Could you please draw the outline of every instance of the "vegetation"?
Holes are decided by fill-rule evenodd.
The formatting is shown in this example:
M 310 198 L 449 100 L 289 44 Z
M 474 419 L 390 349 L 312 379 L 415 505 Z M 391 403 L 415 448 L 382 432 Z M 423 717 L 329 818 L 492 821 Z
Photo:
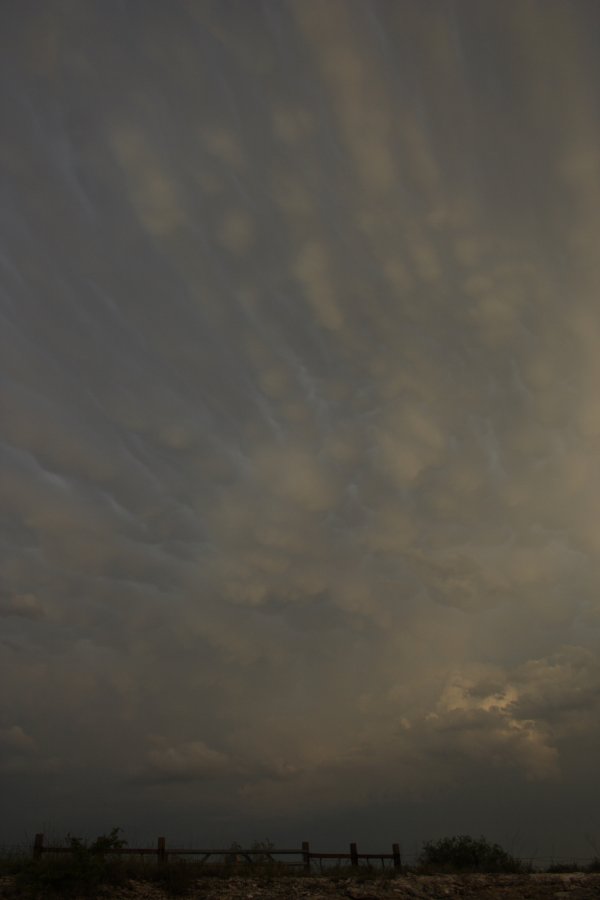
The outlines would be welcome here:
M 498 873 L 503 872 L 519 872 L 523 871 L 522 863 L 507 852 L 498 844 L 488 842 L 484 837 L 476 838 L 466 835 L 459 835 L 425 843 L 419 857 L 419 865 L 427 871 L 478 872 Z
M 577 861 L 570 862 L 572 863 L 564 862 L 553 862 L 547 867 L 547 872 L 551 874 L 558 874 L 579 872 L 583 870 Z
M 32 898 L 95 897 L 100 887 L 125 885 L 132 879 L 152 883 L 160 887 L 171 897 L 188 895 L 199 878 L 206 877 L 228 878 L 245 872 L 263 878 L 279 877 L 299 873 L 283 863 L 275 862 L 267 853 L 275 847 L 270 841 L 255 842 L 251 845 L 249 854 L 242 854 L 242 846 L 234 842 L 230 848 L 236 855 L 227 857 L 221 862 L 205 862 L 172 858 L 159 865 L 155 859 L 141 859 L 133 855 L 124 856 L 115 853 L 128 844 L 121 836 L 121 829 L 115 828 L 108 834 L 102 835 L 90 843 L 68 834 L 63 846 L 71 852 L 58 854 L 46 851 L 40 859 L 32 859 L 31 854 L 12 856 L 0 861 L 0 874 L 15 876 L 14 896 Z
M 71 852 L 59 853 L 46 852 L 39 859 L 31 859 L 31 851 L 0 858 L 0 875 L 14 875 L 13 896 L 30 898 L 95 897 L 104 886 L 124 886 L 132 879 L 155 884 L 173 897 L 190 895 L 198 880 L 206 877 L 229 878 L 233 875 L 269 880 L 304 875 L 302 868 L 277 861 L 268 853 L 276 847 L 268 840 L 255 842 L 247 849 L 236 843 L 230 845 L 231 855 L 218 862 L 171 858 L 160 864 L 152 857 L 143 858 L 117 853 L 127 845 L 119 828 L 114 829 L 90 843 L 68 834 L 63 846 Z M 416 870 L 424 874 L 443 873 L 525 873 L 531 870 L 497 844 L 466 834 L 423 843 Z M 315 860 L 313 874 L 326 874 L 334 880 L 351 878 L 359 882 L 392 878 L 398 876 L 398 869 L 361 864 L 357 867 L 342 865 L 324 865 L 322 869 Z M 567 865 L 555 861 L 546 871 L 557 873 L 571 871 L 600 872 L 600 858 L 596 857 L 588 866 L 578 868 L 577 862 Z
M 42 897 L 54 894 L 65 897 L 76 894 L 83 894 L 95 889 L 101 884 L 114 882 L 116 860 L 108 860 L 106 855 L 125 846 L 127 842 L 119 837 L 121 829 L 115 828 L 107 835 L 102 835 L 90 844 L 77 837 L 67 834 L 67 846 L 71 852 L 55 858 L 50 854 L 38 860 L 29 860 L 21 865 L 17 873 L 17 887 L 22 893 L 36 897 Z

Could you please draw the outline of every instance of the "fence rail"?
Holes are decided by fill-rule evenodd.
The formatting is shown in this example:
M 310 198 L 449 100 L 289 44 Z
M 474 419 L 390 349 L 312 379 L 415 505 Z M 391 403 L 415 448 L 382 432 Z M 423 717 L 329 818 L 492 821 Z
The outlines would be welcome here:
M 201 862 L 205 862 L 211 857 L 223 857 L 232 862 L 244 861 L 255 865 L 257 857 L 266 857 L 268 861 L 274 862 L 274 856 L 301 856 L 300 862 L 285 862 L 291 866 L 303 866 L 305 872 L 310 872 L 312 861 L 318 861 L 321 866 L 323 860 L 349 860 L 351 866 L 359 866 L 361 860 L 379 859 L 384 867 L 386 860 L 390 860 L 395 869 L 402 869 L 399 843 L 392 844 L 392 853 L 358 853 L 357 843 L 350 843 L 349 852 L 317 852 L 311 850 L 309 842 L 303 842 L 300 848 L 277 849 L 273 848 L 252 848 L 248 849 L 236 848 L 221 849 L 209 848 L 191 849 L 187 848 L 167 847 L 165 836 L 157 838 L 157 846 L 136 848 L 128 847 L 112 848 L 104 852 L 108 855 L 128 855 L 155 856 L 158 863 L 165 863 L 169 857 L 188 855 L 201 857 Z M 73 853 L 73 848 L 64 846 L 47 845 L 44 841 L 44 833 L 37 833 L 35 837 L 33 848 L 33 859 L 40 859 L 44 853 L 58 854 Z

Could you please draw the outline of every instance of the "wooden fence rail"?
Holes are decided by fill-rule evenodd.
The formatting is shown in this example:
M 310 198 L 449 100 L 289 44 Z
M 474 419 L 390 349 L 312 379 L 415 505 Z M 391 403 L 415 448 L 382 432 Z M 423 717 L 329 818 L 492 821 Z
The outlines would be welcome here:
M 351 866 L 359 866 L 361 860 L 379 859 L 384 867 L 386 860 L 391 860 L 395 869 L 402 869 L 399 843 L 392 844 L 392 853 L 358 853 L 357 844 L 351 842 L 349 852 L 316 852 L 311 850 L 309 842 L 302 842 L 301 848 L 282 849 L 266 848 L 195 849 L 166 847 L 166 838 L 162 836 L 158 838 L 156 847 L 133 848 L 129 847 L 116 848 L 106 851 L 106 855 L 128 855 L 155 856 L 159 863 L 165 863 L 169 857 L 188 855 L 201 857 L 201 863 L 212 857 L 224 857 L 228 860 L 235 862 L 243 860 L 250 864 L 255 863 L 257 857 L 264 856 L 269 861 L 273 862 L 276 855 L 285 856 L 300 856 L 302 861 L 293 863 L 287 862 L 286 865 L 302 865 L 306 872 L 311 872 L 311 862 L 317 859 L 322 866 L 322 860 L 349 860 Z M 33 859 L 40 859 L 44 853 L 61 854 L 74 852 L 71 847 L 47 845 L 44 842 L 44 834 L 38 832 L 35 836 L 33 848 Z

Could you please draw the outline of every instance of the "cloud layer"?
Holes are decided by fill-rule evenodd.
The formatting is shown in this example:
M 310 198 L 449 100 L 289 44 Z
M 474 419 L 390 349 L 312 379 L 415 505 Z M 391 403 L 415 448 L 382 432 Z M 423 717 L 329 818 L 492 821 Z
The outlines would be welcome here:
M 600 588 L 599 485 L 596 468 L 600 424 L 596 252 L 600 192 L 597 54 L 591 37 L 599 12 L 588 3 L 362 2 L 304 0 L 260 3 L 72 4 L 56 1 L 39 10 L 4 10 L 2 118 L 12 124 L 3 145 L 2 302 L 2 682 L 7 688 L 0 719 L 0 772 L 38 774 L 43 800 L 68 825 L 73 777 L 128 798 L 130 810 L 170 791 L 174 819 L 192 803 L 230 821 L 332 814 L 381 802 L 441 802 L 476 770 L 514 784 L 541 783 L 547 793 L 594 780 L 588 749 L 598 745 Z

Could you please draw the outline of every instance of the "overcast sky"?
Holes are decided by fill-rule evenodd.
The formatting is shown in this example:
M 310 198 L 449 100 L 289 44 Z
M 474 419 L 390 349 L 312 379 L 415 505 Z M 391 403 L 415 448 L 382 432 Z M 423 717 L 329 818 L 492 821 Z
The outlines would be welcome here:
M 6 841 L 40 830 L 93 834 L 121 825 L 129 836 L 223 842 L 265 838 L 343 846 L 353 839 L 380 849 L 399 839 L 408 854 L 421 839 L 462 832 L 484 834 L 518 853 L 600 853 L 600 474 L 600 87 L 600 6 L 593 0 L 6 0 L 1 9 L 0 357 L 3 373 L 1 437 L 0 765 Z

